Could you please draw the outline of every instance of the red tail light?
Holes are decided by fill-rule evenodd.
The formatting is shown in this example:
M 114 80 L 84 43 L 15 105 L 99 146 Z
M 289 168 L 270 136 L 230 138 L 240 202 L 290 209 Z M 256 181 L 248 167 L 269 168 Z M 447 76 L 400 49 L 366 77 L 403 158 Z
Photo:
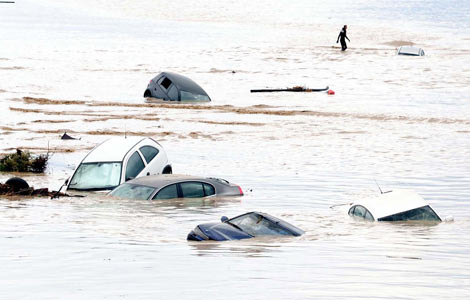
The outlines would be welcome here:
M 238 186 L 238 187 L 240 194 L 240 195 L 244 195 L 244 194 L 240 186 Z

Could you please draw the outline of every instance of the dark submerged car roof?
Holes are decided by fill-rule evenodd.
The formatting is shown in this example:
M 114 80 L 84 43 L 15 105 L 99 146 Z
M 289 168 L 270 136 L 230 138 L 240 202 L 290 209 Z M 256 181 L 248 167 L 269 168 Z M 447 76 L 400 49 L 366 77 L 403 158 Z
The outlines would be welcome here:
M 305 233 L 306 232 L 297 227 L 289 223 L 266 213 L 256 211 L 252 211 L 235 217 L 228 220 L 229 222 L 232 220 L 245 215 L 252 214 L 257 214 L 262 216 L 272 222 L 278 224 L 288 230 L 292 232 L 294 236 L 299 236 Z
M 219 222 L 217 223 L 209 223 L 201 224 L 197 226 L 202 232 L 205 235 L 211 239 L 218 241 L 231 240 L 237 240 L 241 239 L 252 238 L 253 236 L 227 223 L 223 222 Z
M 266 235 L 271 235 L 266 233 L 262 233 L 258 234 L 254 232 L 247 232 L 248 228 L 236 223 L 235 219 L 247 217 L 253 215 L 257 217 L 260 216 L 268 222 L 276 224 L 280 228 L 289 233 L 290 236 L 299 236 L 305 233 L 303 230 L 268 214 L 255 211 L 251 211 L 219 223 L 206 223 L 198 225 L 197 227 L 188 234 L 187 239 L 195 241 L 212 240 L 218 241 L 235 240 L 243 239 Z M 287 235 L 279 232 L 279 235 Z
M 152 187 L 158 189 L 167 185 L 182 182 L 193 181 L 197 181 L 206 182 L 212 184 L 220 184 L 231 185 L 229 182 L 222 179 L 201 177 L 185 175 L 173 174 L 159 174 L 161 175 L 146 176 L 137 178 L 126 182 L 126 183 L 147 186 Z
M 170 72 L 162 72 L 156 77 L 160 77 L 163 75 L 170 79 L 176 86 L 179 90 L 182 90 L 187 92 L 191 92 L 191 93 L 204 95 L 210 98 L 204 90 L 195 82 L 189 78 L 182 75 Z

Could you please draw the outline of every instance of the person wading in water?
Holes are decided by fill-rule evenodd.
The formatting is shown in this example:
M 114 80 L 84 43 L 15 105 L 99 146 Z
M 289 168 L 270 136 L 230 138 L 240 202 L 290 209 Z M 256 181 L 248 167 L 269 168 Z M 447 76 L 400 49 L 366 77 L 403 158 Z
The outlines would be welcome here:
M 345 39 L 346 39 L 350 42 L 349 38 L 348 38 L 346 33 L 347 27 L 347 25 L 344 25 L 341 31 L 338 36 L 337 41 L 338 44 L 338 41 L 342 41 L 341 42 L 342 51 L 345 51 L 347 48 L 346 42 Z

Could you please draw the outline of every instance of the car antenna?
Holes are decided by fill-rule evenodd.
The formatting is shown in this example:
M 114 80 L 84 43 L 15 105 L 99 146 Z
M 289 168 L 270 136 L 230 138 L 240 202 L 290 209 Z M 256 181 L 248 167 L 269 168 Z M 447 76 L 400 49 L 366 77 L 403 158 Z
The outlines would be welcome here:
M 383 192 L 380 187 L 376 180 L 374 179 L 375 182 L 381 194 L 383 194 Z
M 380 187 L 376 180 L 374 178 L 374 180 L 376 184 L 379 189 L 380 193 L 383 194 L 388 193 L 393 191 L 391 190 L 383 192 Z
M 125 139 L 127 139 L 127 126 L 125 123 Z

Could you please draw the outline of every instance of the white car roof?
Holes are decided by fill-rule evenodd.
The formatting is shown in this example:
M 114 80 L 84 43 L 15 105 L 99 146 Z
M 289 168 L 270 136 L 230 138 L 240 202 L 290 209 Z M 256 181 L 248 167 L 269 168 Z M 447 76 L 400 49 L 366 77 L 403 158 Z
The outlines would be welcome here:
M 420 56 L 421 54 L 422 48 L 411 46 L 400 46 L 398 50 L 398 54 L 404 54 Z
M 115 137 L 105 141 L 96 147 L 87 155 L 83 161 L 83 163 L 94 162 L 117 162 L 122 161 L 124 157 L 135 145 L 144 140 L 149 138 L 143 137 Z
M 368 209 L 373 216 L 376 220 L 380 218 L 392 215 L 417 208 L 429 205 L 423 198 L 414 191 L 410 190 L 398 189 L 386 193 L 380 194 L 376 197 L 362 200 L 356 202 L 352 205 L 361 205 Z

